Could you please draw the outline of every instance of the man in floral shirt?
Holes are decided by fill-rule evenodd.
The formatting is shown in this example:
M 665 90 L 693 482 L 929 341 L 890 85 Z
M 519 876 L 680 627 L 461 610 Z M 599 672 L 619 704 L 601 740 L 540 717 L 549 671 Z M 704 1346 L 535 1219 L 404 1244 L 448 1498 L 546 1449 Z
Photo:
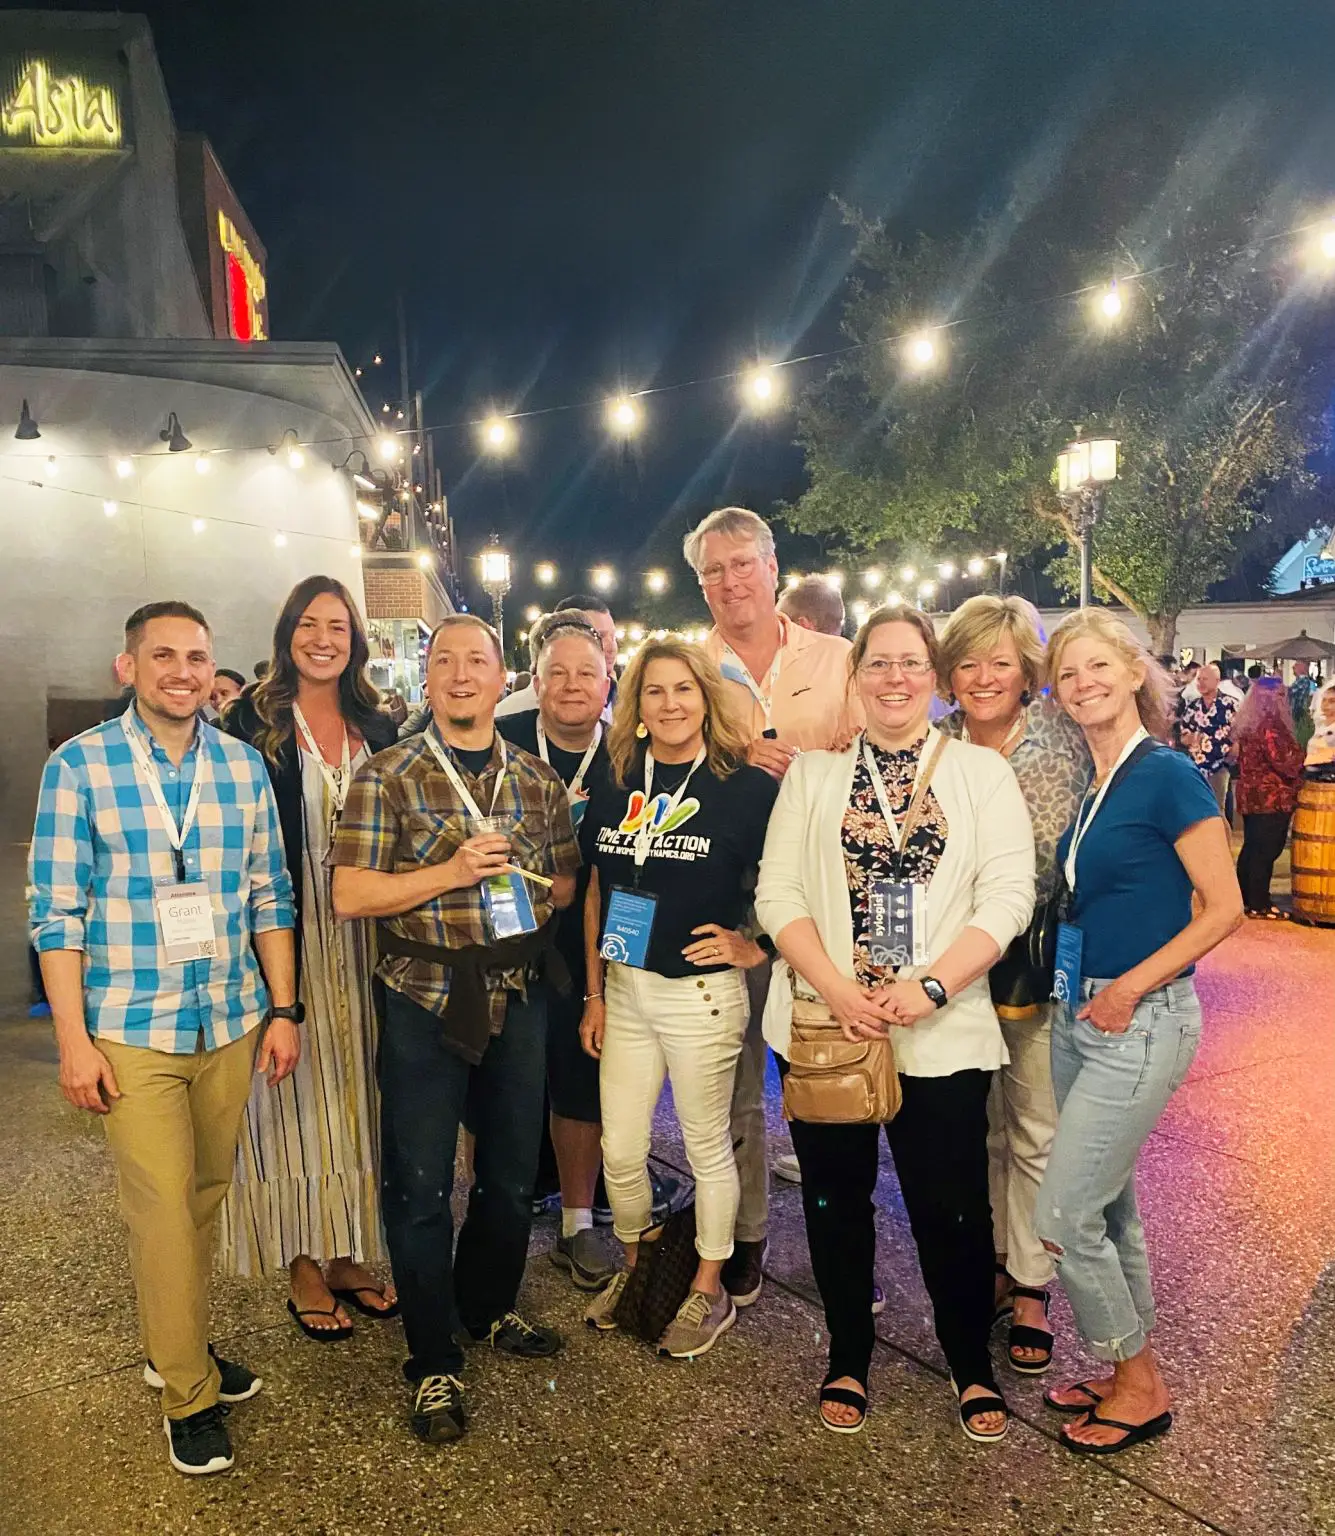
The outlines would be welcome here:
M 1201 667 L 1196 678 L 1199 696 L 1181 701 L 1178 720 L 1181 743 L 1210 785 L 1222 813 L 1225 807 L 1229 777 L 1229 762 L 1233 748 L 1233 721 L 1237 706 L 1236 700 L 1220 689 L 1220 671 L 1211 664 Z

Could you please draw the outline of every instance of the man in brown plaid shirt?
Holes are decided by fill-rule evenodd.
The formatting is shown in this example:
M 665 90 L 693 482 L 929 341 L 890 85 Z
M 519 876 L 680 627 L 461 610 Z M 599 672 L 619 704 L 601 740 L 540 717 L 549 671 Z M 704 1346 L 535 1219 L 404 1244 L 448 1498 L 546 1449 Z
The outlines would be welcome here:
M 349 791 L 333 848 L 335 906 L 342 917 L 378 918 L 387 1007 L 379 1052 L 384 1222 L 410 1353 L 404 1373 L 416 1386 L 412 1428 L 427 1441 L 456 1440 L 465 1428 L 460 1335 L 526 1359 L 549 1357 L 563 1346 L 559 1333 L 527 1321 L 514 1309 L 527 1255 L 543 1105 L 546 1024 L 543 991 L 530 981 L 547 948 L 554 911 L 572 902 L 580 857 L 563 782 L 540 758 L 502 743 L 492 721 L 505 681 L 496 632 L 474 615 L 454 615 L 438 626 L 429 645 L 426 683 L 434 721 L 426 731 L 380 753 L 360 770 Z M 451 1205 L 457 1135 L 466 1104 L 475 1142 L 473 1187 L 455 1251 Z

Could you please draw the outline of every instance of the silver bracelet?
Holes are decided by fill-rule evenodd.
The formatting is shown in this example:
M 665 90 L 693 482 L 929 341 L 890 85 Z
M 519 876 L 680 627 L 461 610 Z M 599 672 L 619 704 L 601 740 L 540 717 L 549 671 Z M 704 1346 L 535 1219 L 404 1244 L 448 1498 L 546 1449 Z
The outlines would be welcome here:
M 598 992 L 594 993 L 585 994 L 583 1000 L 586 1003 L 591 1000 L 602 1000 L 604 993 Z

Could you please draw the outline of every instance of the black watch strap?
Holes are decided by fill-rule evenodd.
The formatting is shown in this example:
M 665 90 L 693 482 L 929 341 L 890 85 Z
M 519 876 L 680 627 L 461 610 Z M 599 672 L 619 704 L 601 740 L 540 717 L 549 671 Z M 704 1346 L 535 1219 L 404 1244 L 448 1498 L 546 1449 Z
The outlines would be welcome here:
M 927 996 L 939 1010 L 948 1000 L 948 996 L 944 987 L 935 977 L 927 977 L 919 978 L 919 982 Z

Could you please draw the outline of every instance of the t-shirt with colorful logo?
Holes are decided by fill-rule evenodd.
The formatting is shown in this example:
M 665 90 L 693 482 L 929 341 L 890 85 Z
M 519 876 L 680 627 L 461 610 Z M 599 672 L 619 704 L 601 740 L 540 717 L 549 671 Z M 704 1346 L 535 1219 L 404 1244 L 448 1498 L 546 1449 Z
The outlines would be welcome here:
M 651 796 L 645 801 L 642 760 L 630 770 L 628 787 L 618 787 L 609 777 L 594 784 L 579 833 L 584 860 L 598 870 L 604 922 L 612 887 L 635 888 L 658 897 L 645 968 L 667 978 L 704 974 L 727 966 L 697 967 L 682 959 L 682 949 L 698 940 L 690 930 L 708 922 L 733 930 L 742 925 L 752 898 L 754 873 L 761 857 L 769 817 L 779 785 L 764 771 L 745 765 L 723 779 L 716 778 L 704 763 L 694 774 L 680 803 L 673 810 L 669 803 L 690 770 L 690 763 L 655 765 Z M 634 857 L 636 835 L 646 823 L 655 832 L 644 866 L 637 872 Z

